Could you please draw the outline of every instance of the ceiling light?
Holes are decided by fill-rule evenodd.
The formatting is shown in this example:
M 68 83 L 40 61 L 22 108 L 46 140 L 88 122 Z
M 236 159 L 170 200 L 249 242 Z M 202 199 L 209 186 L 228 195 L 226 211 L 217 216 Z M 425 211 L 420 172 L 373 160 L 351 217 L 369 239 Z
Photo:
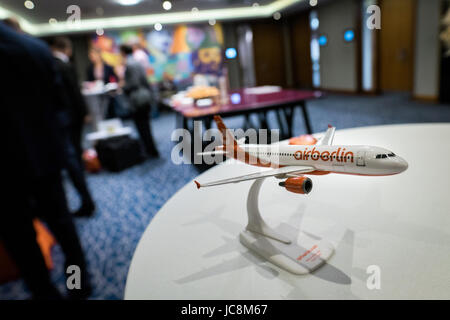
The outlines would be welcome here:
M 157 23 L 154 25 L 154 29 L 157 31 L 158 31 L 162 30 L 162 26 L 161 23 Z
M 197 13 L 199 11 L 197 7 L 193 7 L 191 10 L 192 13 Z
M 279 20 L 281 17 L 281 13 L 280 12 L 276 12 L 273 14 L 273 18 L 276 20 Z
M 309 2 L 310 6 L 316 6 L 318 2 L 317 0 L 310 0 Z
M 35 8 L 35 6 L 33 2 L 28 0 L 24 2 L 24 5 L 26 8 L 31 10 Z
M 50 18 L 48 22 L 49 22 L 49 24 L 53 25 L 57 24 L 57 20 L 54 18 Z
M 102 28 L 98 28 L 96 29 L 96 33 L 99 37 L 100 36 L 104 35 L 104 29 Z
M 164 1 L 162 4 L 163 8 L 168 11 L 169 10 L 172 8 L 172 3 L 169 1 Z
M 97 15 L 102 16 L 103 16 L 104 12 L 104 9 L 101 7 L 97 7 L 96 10 Z
M 252 4 L 252 7 L 257 8 L 255 7 L 259 7 L 259 3 L 256 2 Z
M 130 6 L 135 5 L 141 2 L 143 0 L 114 0 L 119 4 L 125 6 Z
M 216 24 L 216 20 L 214 19 L 210 19 L 209 21 L 209 25 L 213 26 L 214 25 Z

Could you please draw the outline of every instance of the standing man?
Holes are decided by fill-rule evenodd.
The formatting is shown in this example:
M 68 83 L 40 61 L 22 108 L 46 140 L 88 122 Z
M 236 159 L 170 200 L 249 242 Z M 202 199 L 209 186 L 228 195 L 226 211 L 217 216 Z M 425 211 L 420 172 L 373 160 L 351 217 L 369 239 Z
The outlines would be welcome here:
M 150 85 L 147 80 L 145 71 L 141 64 L 132 57 L 133 49 L 127 45 L 121 45 L 120 50 L 126 66 L 124 80 L 123 89 L 129 100 L 132 116 L 142 141 L 149 156 L 152 157 L 159 157 L 159 153 L 155 146 L 151 131 L 150 122 L 150 113 L 152 98 Z
M 87 298 L 91 292 L 84 256 L 76 230 L 68 210 L 61 178 L 61 145 L 58 141 L 59 131 L 58 119 L 55 112 L 55 106 L 62 104 L 58 77 L 54 69 L 53 58 L 49 49 L 42 41 L 17 32 L 0 22 L 0 68 L 2 76 L 0 78 L 0 105 L 4 122 L 1 130 L 6 138 L 3 145 L 5 171 L 1 181 L 3 190 L 7 190 L 3 201 L 4 209 L 0 213 L 0 236 L 9 254 L 16 264 L 24 281 L 35 298 L 46 299 L 61 299 L 61 295 L 52 283 L 41 252 L 36 240 L 36 234 L 31 220 L 37 216 L 45 221 L 64 251 L 66 267 L 74 264 L 79 267 L 81 279 L 81 289 L 69 291 L 72 298 Z
M 59 108 L 59 115 L 61 119 L 62 126 L 61 131 L 61 141 L 65 155 L 65 166 L 74 185 L 81 197 L 81 207 L 74 214 L 79 217 L 92 216 L 95 209 L 95 206 L 88 188 L 84 173 L 82 161 L 82 131 L 85 118 L 87 114 L 87 107 L 81 93 L 77 76 L 70 62 L 70 58 L 72 55 L 72 44 L 69 38 L 63 37 L 55 37 L 50 43 L 55 62 L 56 71 L 60 74 L 61 78 L 62 90 L 61 94 L 67 102 Z

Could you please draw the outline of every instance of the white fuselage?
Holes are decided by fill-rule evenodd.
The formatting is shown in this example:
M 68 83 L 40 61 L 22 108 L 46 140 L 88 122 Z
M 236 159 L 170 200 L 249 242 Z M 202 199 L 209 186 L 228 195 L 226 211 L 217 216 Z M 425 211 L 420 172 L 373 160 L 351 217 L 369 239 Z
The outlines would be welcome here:
M 323 146 L 307 145 L 285 145 L 281 144 L 269 145 L 244 145 L 239 146 L 253 157 L 258 158 L 263 163 L 270 163 L 271 167 L 296 166 L 311 166 L 320 171 L 352 174 L 369 175 L 390 175 L 399 173 L 405 171 L 408 166 L 407 162 L 403 159 L 390 151 L 383 148 L 370 146 L 324 145 Z

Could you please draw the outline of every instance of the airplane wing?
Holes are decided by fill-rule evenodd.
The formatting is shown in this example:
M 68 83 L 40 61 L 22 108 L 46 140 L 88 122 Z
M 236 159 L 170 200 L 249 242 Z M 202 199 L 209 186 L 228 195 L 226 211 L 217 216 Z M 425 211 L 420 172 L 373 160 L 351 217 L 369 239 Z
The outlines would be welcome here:
M 324 145 L 332 145 L 335 133 L 335 127 L 332 127 L 330 124 L 325 134 L 316 144 L 317 146 Z
M 246 175 L 225 179 L 210 182 L 202 184 L 194 180 L 198 188 L 203 187 L 207 187 L 225 184 L 235 183 L 262 178 L 281 175 L 292 176 L 300 175 L 306 173 L 316 170 L 313 166 L 288 166 L 286 167 L 278 168 Z

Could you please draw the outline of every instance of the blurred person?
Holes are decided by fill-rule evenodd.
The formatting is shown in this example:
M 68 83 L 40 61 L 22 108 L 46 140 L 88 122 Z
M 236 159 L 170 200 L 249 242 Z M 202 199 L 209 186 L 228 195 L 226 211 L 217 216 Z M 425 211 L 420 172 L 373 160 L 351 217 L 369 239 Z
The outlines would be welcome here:
M 95 47 L 91 47 L 89 51 L 89 56 L 90 64 L 87 70 L 87 81 L 101 81 L 105 84 L 110 83 L 115 83 L 119 82 L 119 79 L 115 72 L 113 67 L 108 64 L 104 62 L 103 58 L 102 58 L 100 49 Z M 105 118 L 113 118 L 117 116 L 116 108 L 118 108 L 116 98 L 109 96 L 108 101 L 106 113 Z
M 8 17 L 2 20 L 2 22 L 7 26 L 8 26 L 13 29 L 17 32 L 22 33 L 23 31 L 18 20 L 14 17 Z
M 50 42 L 51 49 L 54 57 L 56 71 L 61 75 L 62 93 L 67 101 L 59 110 L 59 115 L 61 119 L 61 131 L 60 135 L 61 141 L 65 155 L 64 158 L 65 166 L 73 183 L 81 198 L 81 207 L 73 214 L 78 217 L 91 217 L 96 209 L 88 188 L 84 173 L 82 158 L 82 131 L 85 118 L 87 114 L 87 108 L 83 97 L 80 90 L 78 78 L 76 72 L 70 62 L 72 54 L 72 42 L 66 37 L 55 37 Z
M 97 48 L 91 47 L 89 51 L 89 56 L 90 64 L 87 70 L 87 81 L 96 81 L 100 80 L 105 84 L 112 82 L 118 82 L 118 78 L 114 71 L 113 67 L 106 63 L 104 61 L 101 55 L 101 51 Z
M 125 62 L 125 72 L 123 86 L 122 88 L 128 98 L 131 113 L 140 137 L 145 147 L 147 154 L 152 157 L 158 157 L 159 153 L 155 146 L 151 131 L 150 122 L 150 113 L 152 98 L 151 89 L 147 79 L 145 71 L 141 64 L 133 58 L 133 51 L 131 47 L 127 45 L 121 45 L 120 50 Z
M 139 43 L 136 43 L 132 45 L 132 47 L 133 53 L 132 53 L 134 60 L 135 60 L 141 64 L 145 71 L 146 70 L 150 68 L 149 54 L 148 56 L 148 54 L 142 47 Z
M 77 265 L 81 272 L 81 290 L 70 290 L 69 297 L 76 299 L 86 298 L 91 292 L 85 259 L 76 230 L 68 210 L 61 177 L 62 150 L 58 140 L 59 130 L 58 118 L 54 108 L 65 100 L 60 96 L 59 79 L 54 69 L 54 62 L 50 50 L 42 41 L 17 32 L 0 22 L 0 69 L 2 73 L 0 80 L 0 103 L 3 121 L 2 130 L 6 138 L 2 146 L 5 172 L 2 178 L 3 190 L 7 190 L 7 195 L 3 201 L 4 208 L 0 215 L 0 237 L 7 251 L 15 263 L 34 298 L 45 299 L 62 299 L 61 294 L 52 283 L 40 249 L 36 241 L 36 235 L 32 221 L 36 216 L 45 221 L 60 245 L 65 255 L 65 266 Z

